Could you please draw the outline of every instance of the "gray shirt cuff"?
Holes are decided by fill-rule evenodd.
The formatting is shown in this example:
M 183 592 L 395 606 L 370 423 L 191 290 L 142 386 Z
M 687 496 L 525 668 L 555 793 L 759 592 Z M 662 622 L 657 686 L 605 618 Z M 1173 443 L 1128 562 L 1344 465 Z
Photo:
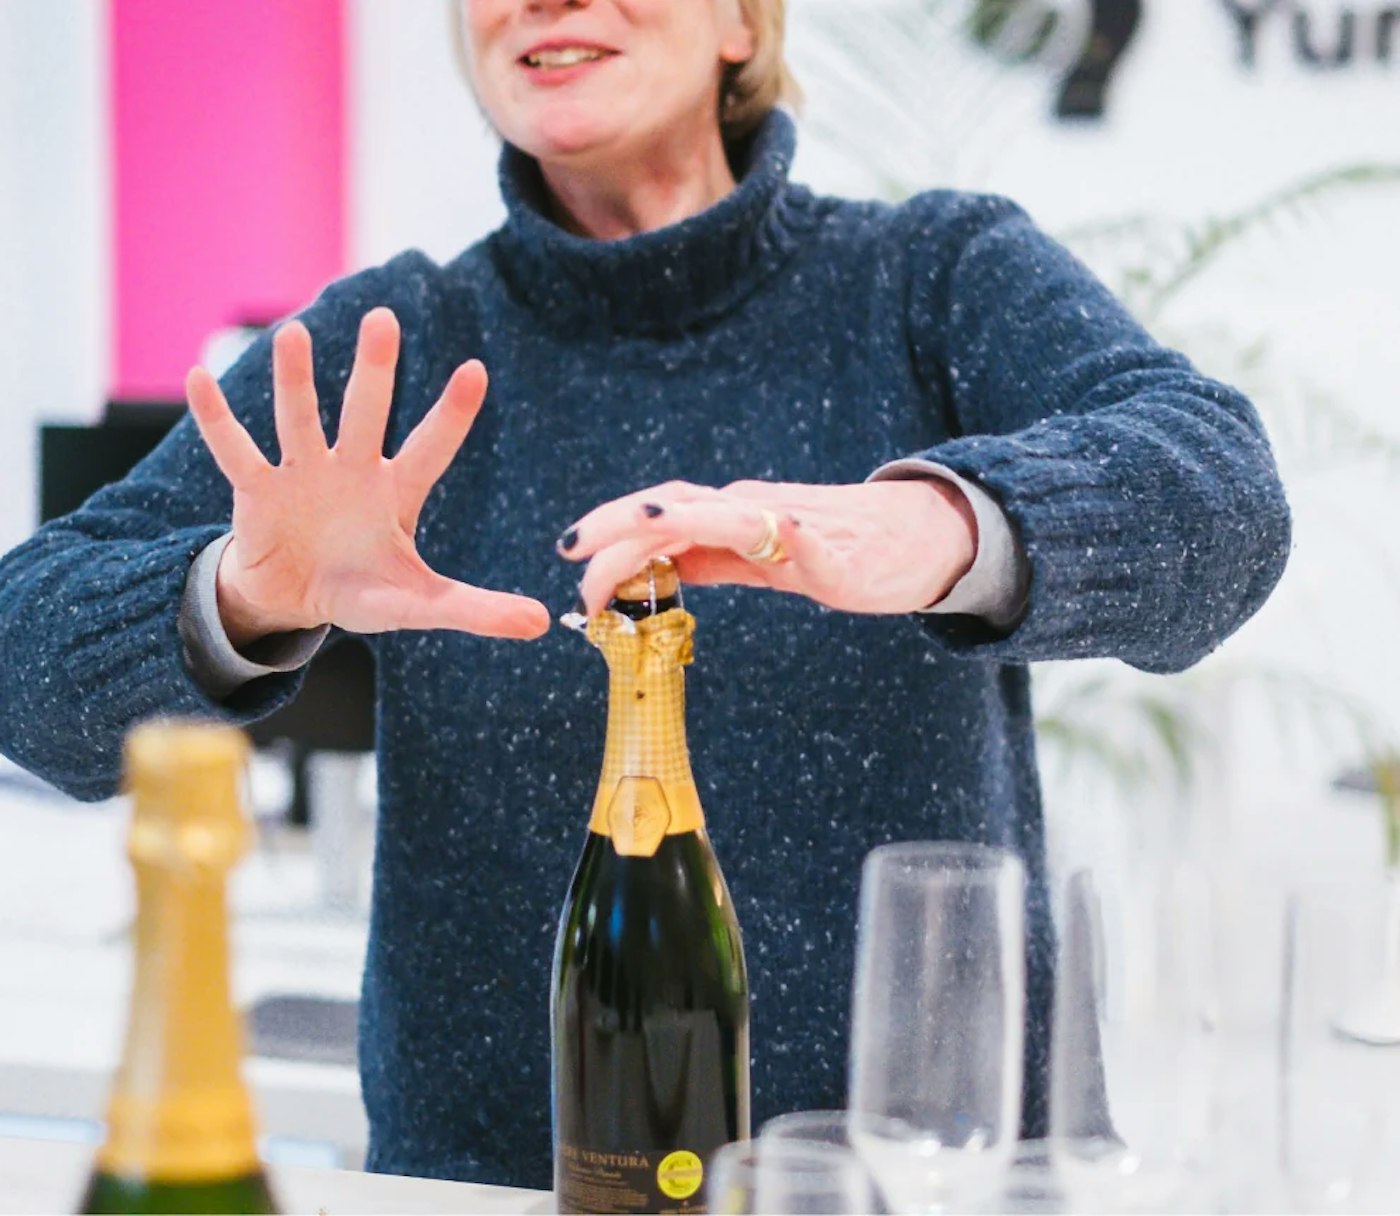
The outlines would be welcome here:
M 887 463 L 873 472 L 866 481 L 912 479 L 936 477 L 950 481 L 960 489 L 971 505 L 978 527 L 977 551 L 971 567 L 943 598 L 921 611 L 939 614 L 976 615 L 998 628 L 1010 628 L 1024 612 L 1031 580 L 1029 561 L 1000 504 L 985 491 L 942 464 L 917 458 L 904 458 Z
M 210 543 L 196 558 L 187 577 L 178 620 L 186 664 L 196 681 L 215 699 L 222 699 L 249 681 L 268 675 L 293 671 L 307 664 L 325 641 L 330 626 L 272 634 L 257 640 L 244 651 L 237 650 L 228 637 L 218 611 L 216 578 L 220 560 L 232 537 L 231 532 Z

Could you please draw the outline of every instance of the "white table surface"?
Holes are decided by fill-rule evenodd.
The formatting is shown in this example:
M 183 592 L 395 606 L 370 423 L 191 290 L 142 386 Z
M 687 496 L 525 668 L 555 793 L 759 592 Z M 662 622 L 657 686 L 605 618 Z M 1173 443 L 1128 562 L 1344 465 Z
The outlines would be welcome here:
M 441 1213 L 534 1214 L 554 1211 L 551 1195 L 530 1190 L 300 1167 L 274 1166 L 268 1172 L 281 1213 L 324 1213 L 328 1216 L 357 1213 Z M 0 1138 L 0 1214 L 41 1214 L 74 1212 L 91 1168 L 93 1151 L 88 1145 Z

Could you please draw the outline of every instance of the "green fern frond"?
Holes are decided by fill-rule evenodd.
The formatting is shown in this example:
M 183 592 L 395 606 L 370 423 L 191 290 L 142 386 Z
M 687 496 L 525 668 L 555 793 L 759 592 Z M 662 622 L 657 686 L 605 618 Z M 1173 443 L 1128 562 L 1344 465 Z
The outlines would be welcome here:
M 1380 164 L 1359 164 L 1324 171 L 1287 186 L 1233 215 L 1209 220 L 1185 231 L 1186 245 L 1184 258 L 1155 288 L 1147 300 L 1148 315 L 1155 315 L 1186 286 L 1212 265 L 1221 254 L 1241 239 L 1261 228 L 1277 228 L 1285 220 L 1301 221 L 1306 218 L 1310 208 L 1332 194 L 1364 187 L 1400 185 L 1400 165 Z
M 1036 732 L 1039 744 L 1057 757 L 1063 771 L 1071 771 L 1083 760 L 1090 760 L 1097 770 L 1108 777 L 1121 793 L 1130 795 L 1140 790 L 1147 776 L 1146 767 L 1141 758 L 1093 726 L 1080 724 L 1069 719 L 1049 716 L 1037 719 Z
M 1385 820 L 1387 849 L 1386 864 L 1391 870 L 1400 867 L 1400 753 L 1389 752 L 1372 758 L 1368 766 L 1381 800 Z
M 1211 743 L 1192 714 L 1159 697 L 1144 696 L 1137 699 L 1137 708 L 1155 741 L 1157 752 L 1166 759 L 1168 770 L 1180 790 L 1194 786 L 1201 759 L 1213 751 Z

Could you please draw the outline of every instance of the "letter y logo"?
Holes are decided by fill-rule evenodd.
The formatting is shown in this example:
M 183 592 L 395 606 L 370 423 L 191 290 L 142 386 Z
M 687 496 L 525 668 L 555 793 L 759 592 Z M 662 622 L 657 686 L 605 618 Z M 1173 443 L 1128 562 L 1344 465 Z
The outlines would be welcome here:
M 1056 116 L 1063 119 L 1098 119 L 1104 116 L 1108 89 L 1118 65 L 1137 32 L 1143 13 L 1143 0 L 976 0 L 970 22 L 971 37 L 991 53 L 1011 62 L 1036 61 L 1051 68 L 1068 63 L 1060 83 L 1054 107 Z
M 1104 113 L 1107 89 L 1118 63 L 1132 41 L 1140 24 L 1143 6 L 1142 0 L 1092 0 L 1090 29 L 1079 58 L 1062 82 L 1056 105 L 1056 115 L 1061 118 L 1101 118 Z

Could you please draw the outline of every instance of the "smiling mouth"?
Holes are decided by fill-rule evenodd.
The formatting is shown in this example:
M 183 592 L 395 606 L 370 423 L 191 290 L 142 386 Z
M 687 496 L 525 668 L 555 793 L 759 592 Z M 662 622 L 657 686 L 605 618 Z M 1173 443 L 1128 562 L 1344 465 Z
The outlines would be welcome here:
M 609 56 L 611 52 L 589 47 L 573 47 L 538 51 L 522 56 L 520 62 L 530 67 L 544 69 L 556 69 L 573 67 L 583 63 L 598 61 Z

